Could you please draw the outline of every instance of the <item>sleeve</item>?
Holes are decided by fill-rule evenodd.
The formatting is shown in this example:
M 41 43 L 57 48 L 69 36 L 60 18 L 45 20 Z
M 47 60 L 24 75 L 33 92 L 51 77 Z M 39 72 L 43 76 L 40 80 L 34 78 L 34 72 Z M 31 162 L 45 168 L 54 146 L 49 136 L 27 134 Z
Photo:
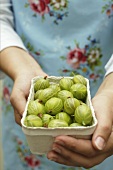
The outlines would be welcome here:
M 111 57 L 105 66 L 105 70 L 106 70 L 105 76 L 106 76 L 112 72 L 113 72 L 113 53 Z
M 24 45 L 21 39 L 15 31 L 14 28 L 13 11 L 12 13 L 11 8 L 12 5 L 10 0 L 0 0 L 0 19 L 1 27 L 0 25 L 1 29 L 1 40 L 0 51 L 1 51 L 6 48 L 12 46 L 16 46 L 21 48 L 27 51 L 27 50 Z

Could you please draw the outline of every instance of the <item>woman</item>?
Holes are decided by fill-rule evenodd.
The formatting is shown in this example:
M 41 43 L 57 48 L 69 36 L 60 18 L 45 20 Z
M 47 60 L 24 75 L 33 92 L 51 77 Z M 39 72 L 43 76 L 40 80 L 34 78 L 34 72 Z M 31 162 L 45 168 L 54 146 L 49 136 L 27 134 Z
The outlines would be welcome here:
M 19 0 L 1 0 L 1 21 L 2 25 L 1 36 L 1 70 L 9 76 L 4 78 L 3 97 L 2 106 L 3 104 L 2 125 L 2 138 L 4 166 L 4 170 L 23 170 L 27 169 L 60 170 L 64 169 L 68 170 L 83 169 L 79 167 L 96 169 L 97 170 L 112 170 L 113 152 L 113 135 L 112 131 L 113 117 L 113 108 L 112 104 L 113 98 L 113 82 L 113 56 L 111 57 L 113 50 L 113 4 L 112 0 L 107 1 L 95 1 L 85 0 L 84 3 L 79 1 L 71 1 L 63 0 L 59 1 L 55 0 L 25 0 L 20 2 Z M 56 137 L 52 150 L 47 154 L 47 158 L 44 156 L 32 155 L 29 150 L 25 137 L 21 129 L 17 124 L 19 124 L 25 107 L 29 91 L 31 78 L 38 75 L 70 76 L 72 72 L 81 74 L 89 79 L 93 104 L 98 121 L 98 125 L 93 135 L 92 140 L 78 140 L 71 137 L 63 136 Z M 104 67 L 106 64 L 106 76 L 104 79 Z

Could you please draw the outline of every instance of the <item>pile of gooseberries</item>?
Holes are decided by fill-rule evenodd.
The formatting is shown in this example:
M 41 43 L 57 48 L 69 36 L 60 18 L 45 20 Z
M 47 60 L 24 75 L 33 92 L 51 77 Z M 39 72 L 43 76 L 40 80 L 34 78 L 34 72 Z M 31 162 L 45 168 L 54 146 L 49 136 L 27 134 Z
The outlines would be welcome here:
M 91 125 L 93 120 L 91 108 L 87 105 L 86 101 L 87 97 L 87 82 L 85 78 L 81 75 L 75 75 L 72 77 L 63 77 L 59 79 L 59 82 L 54 83 L 49 80 L 49 77 L 41 77 L 37 79 L 34 85 L 34 99 L 29 101 L 27 109 L 27 114 L 24 123 L 27 127 L 42 127 L 49 128 L 70 127 L 85 126 L 89 126 Z

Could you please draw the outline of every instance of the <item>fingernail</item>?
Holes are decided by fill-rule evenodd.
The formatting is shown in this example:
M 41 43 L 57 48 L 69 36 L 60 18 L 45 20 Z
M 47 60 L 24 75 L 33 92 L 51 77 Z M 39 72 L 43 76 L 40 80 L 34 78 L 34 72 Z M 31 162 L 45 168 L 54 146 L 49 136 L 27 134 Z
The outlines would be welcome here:
M 52 150 L 58 153 L 61 153 L 61 150 L 58 148 L 54 147 Z
M 101 137 L 97 137 L 95 141 L 95 143 L 97 147 L 99 150 L 103 150 L 105 146 L 105 140 Z
M 54 142 L 60 145 L 64 146 L 65 145 L 63 141 L 59 140 L 55 140 Z
M 52 161 L 56 162 L 56 158 L 47 158 L 51 161 Z

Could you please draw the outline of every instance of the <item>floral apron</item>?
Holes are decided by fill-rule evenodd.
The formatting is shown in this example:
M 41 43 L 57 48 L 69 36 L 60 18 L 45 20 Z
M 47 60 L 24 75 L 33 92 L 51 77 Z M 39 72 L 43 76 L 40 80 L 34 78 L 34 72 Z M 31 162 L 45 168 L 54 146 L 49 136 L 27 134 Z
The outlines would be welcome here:
M 62 76 L 69 76 L 73 73 L 77 73 L 81 74 L 86 77 L 90 80 L 90 86 L 92 98 L 102 81 L 105 73 L 104 66 L 111 56 L 113 49 L 113 0 L 86 0 L 82 1 L 76 0 L 11 0 L 12 6 L 11 10 L 13 10 L 15 22 L 15 29 L 18 34 L 22 39 L 23 42 L 30 53 L 38 62 L 41 66 L 44 71 L 49 75 Z M 14 118 L 13 109 L 10 103 L 9 98 L 12 89 L 13 83 L 11 79 L 6 76 L 4 79 L 3 88 L 3 96 L 1 97 L 2 105 L 2 134 L 3 166 L 3 170 L 82 170 L 85 168 L 77 168 L 65 166 L 48 160 L 44 155 L 40 156 L 31 154 L 24 135 L 21 129 L 15 122 Z M 113 170 L 113 155 L 97 166 L 90 169 L 94 170 Z

